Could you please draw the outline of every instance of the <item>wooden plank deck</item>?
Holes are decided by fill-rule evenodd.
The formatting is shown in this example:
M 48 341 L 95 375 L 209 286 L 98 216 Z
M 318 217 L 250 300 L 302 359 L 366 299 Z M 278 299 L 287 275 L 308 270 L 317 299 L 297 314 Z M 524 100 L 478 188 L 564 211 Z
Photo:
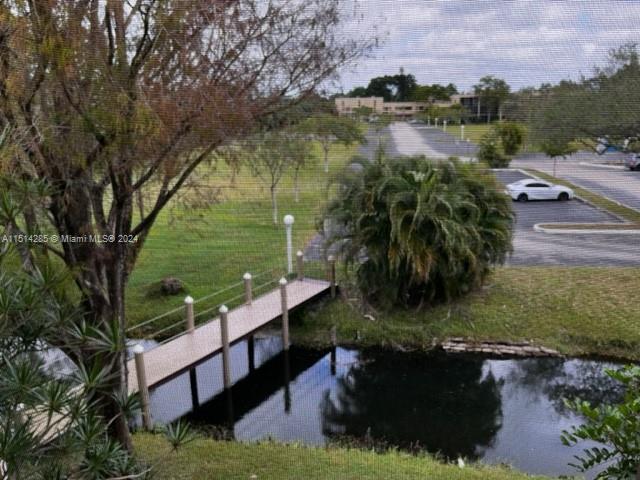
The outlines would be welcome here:
M 151 387 L 199 362 L 217 352 L 222 351 L 222 345 L 219 319 L 217 318 L 197 328 L 190 334 L 186 334 L 144 353 L 145 368 L 148 386 Z M 253 299 L 252 305 L 243 305 L 229 311 L 228 318 L 230 343 L 237 341 L 282 315 L 280 289 L 278 288 Z M 306 302 L 329 289 L 331 284 L 327 281 L 313 279 L 291 280 L 287 285 L 287 297 L 289 310 Z M 128 360 L 128 390 L 132 393 L 138 390 L 137 378 L 134 359 Z

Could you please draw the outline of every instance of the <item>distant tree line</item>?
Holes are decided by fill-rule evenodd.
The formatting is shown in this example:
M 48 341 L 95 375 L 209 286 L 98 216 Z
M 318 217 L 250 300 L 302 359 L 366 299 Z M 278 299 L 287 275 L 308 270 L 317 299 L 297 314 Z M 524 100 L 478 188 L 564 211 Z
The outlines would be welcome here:
M 381 97 L 386 101 L 445 101 L 449 100 L 451 96 L 458 93 L 456 86 L 452 82 L 445 86 L 440 84 L 424 85 L 419 85 L 412 74 L 407 74 L 401 69 L 400 73 L 396 75 L 388 75 L 371 78 L 367 87 L 357 87 L 348 92 L 346 96 L 353 97 L 370 97 L 372 96 Z

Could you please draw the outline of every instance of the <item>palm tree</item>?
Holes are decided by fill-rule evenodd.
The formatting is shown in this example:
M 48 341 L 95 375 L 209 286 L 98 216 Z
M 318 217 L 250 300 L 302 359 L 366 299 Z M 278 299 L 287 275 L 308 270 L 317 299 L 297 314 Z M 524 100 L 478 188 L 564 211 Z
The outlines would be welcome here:
M 353 172 L 339 177 L 338 198 L 329 205 L 327 214 L 345 226 L 343 235 L 333 240 L 343 240 L 344 253 L 348 264 L 356 267 L 358 285 L 365 295 L 383 304 L 415 305 L 450 300 L 466 293 L 481 285 L 492 265 L 502 263 L 511 249 L 513 217 L 509 201 L 492 174 L 473 164 L 463 164 L 454 159 L 443 162 L 433 162 L 422 157 L 400 158 L 389 161 L 383 157 L 374 163 L 363 163 L 361 172 Z

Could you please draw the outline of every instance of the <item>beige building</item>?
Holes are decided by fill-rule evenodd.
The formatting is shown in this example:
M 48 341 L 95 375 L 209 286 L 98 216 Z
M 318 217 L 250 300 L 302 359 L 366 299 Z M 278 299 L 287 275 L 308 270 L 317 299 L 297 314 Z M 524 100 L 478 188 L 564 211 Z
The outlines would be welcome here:
M 410 118 L 423 111 L 432 105 L 445 108 L 457 104 L 461 104 L 471 112 L 475 112 L 478 101 L 477 95 L 473 94 L 454 94 L 449 101 L 419 102 L 385 102 L 382 97 L 336 97 L 335 103 L 338 114 L 343 115 L 352 115 L 361 107 L 367 107 L 377 114 L 388 113 L 400 118 Z
M 385 102 L 382 97 L 339 97 L 335 99 L 335 103 L 338 114 L 343 115 L 351 115 L 355 113 L 358 108 L 367 107 L 371 109 L 374 113 L 381 114 L 385 113 L 394 115 L 399 118 L 409 118 L 429 107 L 429 103 L 425 102 Z

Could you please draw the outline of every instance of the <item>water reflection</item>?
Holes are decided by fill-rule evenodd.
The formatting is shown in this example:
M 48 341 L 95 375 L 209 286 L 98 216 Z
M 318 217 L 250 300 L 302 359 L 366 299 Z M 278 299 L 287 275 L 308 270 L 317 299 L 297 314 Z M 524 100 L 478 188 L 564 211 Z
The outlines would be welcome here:
M 323 433 L 328 436 L 343 434 L 358 437 L 369 436 L 406 448 L 418 445 L 431 452 L 438 452 L 449 458 L 460 456 L 476 460 L 484 448 L 490 446 L 502 424 L 500 384 L 491 373 L 483 375 L 482 363 L 470 358 L 434 356 L 425 361 L 425 355 L 373 352 L 363 352 L 359 357 L 359 362 L 340 378 L 335 393 L 335 400 L 331 398 L 330 391 L 326 391 L 320 407 L 323 421 Z
M 271 358 L 257 352 L 255 370 L 247 358 L 246 345 L 235 347 L 234 387 L 226 392 L 222 391 L 220 362 L 214 358 L 196 367 L 195 372 L 176 379 L 152 394 L 153 408 L 160 408 L 165 423 L 184 415 L 193 423 L 228 426 L 234 439 L 247 441 L 266 438 L 320 445 L 341 435 L 374 438 L 404 448 L 421 448 L 453 459 L 460 456 L 489 463 L 507 463 L 530 473 L 553 475 L 575 474 L 567 464 L 590 443 L 571 448 L 562 446 L 560 432 L 581 421 L 563 406 L 563 398 L 577 396 L 595 403 L 618 400 L 622 392 L 603 372 L 603 368 L 616 366 L 602 362 L 571 359 L 494 359 L 478 356 L 394 353 L 386 351 L 337 349 L 333 352 L 292 348 L 290 352 L 274 353 L 274 344 L 267 343 Z

